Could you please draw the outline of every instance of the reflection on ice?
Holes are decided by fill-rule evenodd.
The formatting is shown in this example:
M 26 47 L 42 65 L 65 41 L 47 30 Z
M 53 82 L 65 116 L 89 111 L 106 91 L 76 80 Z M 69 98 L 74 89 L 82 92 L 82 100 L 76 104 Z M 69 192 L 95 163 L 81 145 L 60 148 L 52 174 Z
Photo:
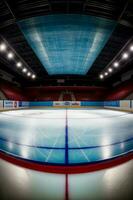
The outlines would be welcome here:
M 99 161 L 112 158 L 124 153 L 127 153 L 133 149 L 133 122 L 133 115 L 122 112 L 105 110 L 85 109 L 64 109 L 60 110 L 56 109 L 46 109 L 44 110 L 38 109 L 34 110 L 30 110 L 8 111 L 0 114 L 0 149 L 5 152 L 24 158 L 36 161 L 60 164 L 66 164 L 66 153 L 68 156 L 68 164 L 82 163 L 86 163 Z

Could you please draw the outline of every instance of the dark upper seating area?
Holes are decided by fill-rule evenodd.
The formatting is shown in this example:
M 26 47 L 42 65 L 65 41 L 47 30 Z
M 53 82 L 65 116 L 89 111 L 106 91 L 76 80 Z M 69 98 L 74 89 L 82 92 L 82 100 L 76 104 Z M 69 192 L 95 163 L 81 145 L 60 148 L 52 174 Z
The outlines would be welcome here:
M 129 81 L 131 82 L 126 82 L 114 88 L 114 90 L 110 91 L 109 94 L 107 94 L 106 100 L 120 100 L 124 99 L 133 92 L 133 82 Z
M 54 87 L 51 86 L 47 87 L 34 87 L 28 88 L 26 89 L 26 93 L 28 97 L 28 99 L 33 100 L 46 101 L 50 100 L 51 101 L 65 100 L 69 101 L 74 100 L 80 101 L 97 100 L 103 100 L 103 98 L 105 94 L 106 89 L 104 88 L 97 87 L 81 86 L 73 86 L 75 87 L 69 86 L 56 86 Z M 62 98 L 60 98 L 61 96 L 62 96 Z M 63 96 L 62 95 L 62 94 L 63 92 Z M 72 95 L 69 94 L 71 93 Z M 73 95 L 73 99 L 72 97 Z
M 2 83 L 0 83 L 0 91 L 4 94 L 7 99 L 11 100 L 15 100 L 26 101 L 24 100 L 33 101 L 69 101 L 74 100 L 79 101 L 83 101 L 104 100 L 118 100 L 123 99 L 130 95 L 133 91 L 133 84 L 130 80 L 130 82 L 126 82 L 118 86 L 113 89 L 111 88 L 110 90 L 106 88 L 102 87 L 88 86 L 51 86 L 31 87 L 27 88 L 23 89 L 23 90 L 11 84 L 6 82 Z
M 0 89 L 7 99 L 12 100 L 16 100 L 23 101 L 27 100 L 26 96 L 22 94 L 22 90 L 18 88 L 17 87 L 5 82 L 4 83 L 0 83 Z

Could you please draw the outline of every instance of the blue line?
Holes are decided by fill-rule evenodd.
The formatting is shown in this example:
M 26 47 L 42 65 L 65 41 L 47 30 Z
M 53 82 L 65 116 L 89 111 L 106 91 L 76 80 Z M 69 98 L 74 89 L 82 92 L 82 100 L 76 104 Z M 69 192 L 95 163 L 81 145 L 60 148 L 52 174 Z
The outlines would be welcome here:
M 67 111 L 67 107 L 66 109 L 66 119 L 65 132 L 65 164 L 68 164 L 68 124 Z
M 60 149 L 64 150 L 66 148 L 64 147 L 55 147 L 41 146 L 31 145 L 23 144 L 19 144 L 21 143 L 11 141 L 7 139 L 1 138 L 0 137 L 0 141 L 3 141 L 7 143 L 12 143 L 16 145 L 28 147 L 34 148 L 47 149 L 54 149 L 57 150 L 55 149 L 59 150 L 57 149 L 61 150 Z
M 0 139 L 0 140 L 5 142 L 8 143 L 12 143 L 16 145 L 29 147 L 33 148 L 48 149 L 62 150 L 66 150 L 66 146 L 67 147 L 67 151 L 70 150 L 86 149 L 100 148 L 105 147 L 113 146 L 119 144 L 129 142 L 133 140 L 133 138 L 130 138 L 120 142 L 116 142 L 111 144 L 103 145 L 92 146 L 76 147 L 69 147 L 68 149 L 68 126 L 66 126 L 65 129 L 66 134 L 65 135 L 65 147 L 54 147 L 42 146 L 30 145 L 22 144 L 15 142 L 13 142 L 7 139 L 1 138 Z

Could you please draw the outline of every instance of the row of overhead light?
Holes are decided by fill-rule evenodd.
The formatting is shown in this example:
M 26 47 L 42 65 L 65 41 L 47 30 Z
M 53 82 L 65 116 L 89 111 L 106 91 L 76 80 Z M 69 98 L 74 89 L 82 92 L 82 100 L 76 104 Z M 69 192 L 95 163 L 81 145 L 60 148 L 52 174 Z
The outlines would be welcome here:
M 116 61 L 114 62 L 112 66 L 113 67 L 110 67 L 104 72 L 99 75 L 100 80 L 101 79 L 104 79 L 106 77 L 116 69 L 120 67 L 120 61 L 123 60 L 127 60 L 129 58 L 130 54 L 130 52 L 133 52 L 133 45 L 131 45 L 129 49 L 129 51 L 123 53 L 121 59 L 122 60 Z
M 21 61 L 17 61 L 16 63 L 16 67 L 22 70 L 22 72 L 26 74 L 28 76 L 26 77 L 31 77 L 33 79 L 37 78 L 36 77 L 36 75 L 31 72 L 25 67 L 23 67 L 23 63 Z M 10 60 L 14 59 L 14 53 L 11 51 L 7 51 L 7 45 L 5 43 L 1 43 L 0 46 L 0 52 L 6 52 L 7 54 L 7 58 Z

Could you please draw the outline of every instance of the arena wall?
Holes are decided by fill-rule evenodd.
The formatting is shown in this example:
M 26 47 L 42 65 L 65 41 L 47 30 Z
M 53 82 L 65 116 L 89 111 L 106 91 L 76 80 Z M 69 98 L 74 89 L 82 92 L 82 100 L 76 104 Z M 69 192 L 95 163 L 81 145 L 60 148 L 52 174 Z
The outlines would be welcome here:
M 0 110 L 11 110 L 15 109 L 30 108 L 42 107 L 65 108 L 78 108 L 93 107 L 109 109 L 124 111 L 129 111 L 133 112 L 133 100 L 129 100 L 111 101 L 59 101 L 36 101 L 32 102 L 24 101 L 20 101 L 4 100 L 0 100 Z

